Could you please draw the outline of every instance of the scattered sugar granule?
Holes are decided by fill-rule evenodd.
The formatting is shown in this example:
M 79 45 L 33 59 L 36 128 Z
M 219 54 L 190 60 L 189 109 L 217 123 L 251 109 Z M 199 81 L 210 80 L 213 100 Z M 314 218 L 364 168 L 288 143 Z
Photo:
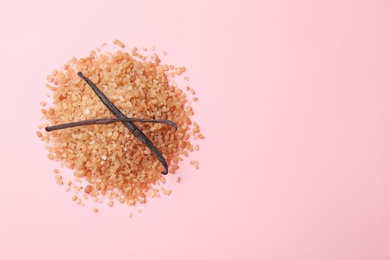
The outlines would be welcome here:
M 124 45 L 124 44 L 117 39 L 115 39 L 113 43 L 121 47 L 122 48 L 126 47 Z

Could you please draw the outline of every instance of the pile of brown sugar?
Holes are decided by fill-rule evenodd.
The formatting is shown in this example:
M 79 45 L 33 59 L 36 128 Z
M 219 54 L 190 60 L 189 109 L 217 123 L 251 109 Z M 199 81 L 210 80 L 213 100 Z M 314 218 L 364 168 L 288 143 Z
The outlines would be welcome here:
M 173 80 L 186 71 L 185 67 L 176 67 L 172 65 L 163 64 L 156 53 L 150 54 L 142 54 L 135 48 L 127 52 L 123 44 L 116 40 L 119 50 L 104 53 L 98 48 L 92 51 L 89 56 L 77 59 L 73 58 L 64 65 L 62 69 L 53 71 L 47 78 L 48 82 L 47 87 L 53 92 L 46 97 L 52 96 L 52 101 L 41 102 L 44 123 L 40 125 L 37 134 L 45 143 L 45 147 L 49 151 L 48 158 L 74 170 L 74 182 L 79 183 L 74 190 L 85 194 L 71 199 L 82 205 L 81 199 L 91 197 L 96 201 L 108 198 L 108 205 L 112 206 L 114 200 L 131 205 L 145 203 L 147 197 L 159 197 L 160 192 L 169 195 L 172 191 L 156 186 L 165 183 L 165 178 L 161 174 L 163 167 L 147 147 L 143 144 L 120 122 L 109 124 L 90 125 L 64 129 L 45 133 L 43 128 L 48 125 L 55 125 L 97 118 L 115 118 L 91 89 L 76 73 L 80 71 L 98 87 L 122 113 L 131 118 L 156 119 L 171 120 L 177 124 L 177 132 L 171 126 L 159 123 L 150 123 L 138 122 L 134 123 L 154 144 L 166 160 L 169 167 L 169 173 L 173 174 L 178 170 L 180 161 L 192 151 L 200 148 L 192 143 L 195 139 L 204 137 L 199 130 L 199 125 L 189 118 L 195 114 L 189 103 L 198 101 L 193 89 L 186 87 L 192 96 L 188 98 L 186 94 Z M 64 184 L 61 176 L 56 178 L 58 184 Z M 73 182 L 68 180 L 66 189 L 69 190 Z M 53 172 L 58 176 L 58 169 Z

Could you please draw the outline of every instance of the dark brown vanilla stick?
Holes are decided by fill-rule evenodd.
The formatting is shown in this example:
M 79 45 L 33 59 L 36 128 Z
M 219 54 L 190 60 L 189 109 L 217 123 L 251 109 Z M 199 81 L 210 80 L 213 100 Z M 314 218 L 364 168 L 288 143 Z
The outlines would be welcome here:
M 47 132 L 69 128 L 71 128 L 85 125 L 102 124 L 109 124 L 117 122 L 139 122 L 156 123 L 160 123 L 167 124 L 171 126 L 175 129 L 176 132 L 177 128 L 177 125 L 173 122 L 169 120 L 153 120 L 134 118 L 129 118 L 125 117 L 127 118 L 101 118 L 97 119 L 83 120 L 75 122 L 67 123 L 52 126 L 44 127 Z
M 165 159 L 162 155 L 154 145 L 139 128 L 138 128 L 131 122 L 123 121 L 122 124 L 124 124 L 134 136 L 138 139 L 151 150 L 151 151 L 160 162 L 164 168 L 165 171 L 161 172 L 161 174 L 166 175 L 168 172 L 168 166 Z M 127 117 L 104 95 L 104 94 L 98 87 L 80 72 L 76 74 L 83 79 L 92 89 L 102 102 L 111 112 L 113 114 L 118 118 L 122 119 Z

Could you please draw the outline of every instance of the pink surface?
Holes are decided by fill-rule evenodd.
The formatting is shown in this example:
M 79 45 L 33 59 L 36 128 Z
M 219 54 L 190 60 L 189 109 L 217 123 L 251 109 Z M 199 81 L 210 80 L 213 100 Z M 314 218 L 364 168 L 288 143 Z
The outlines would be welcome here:
M 0 59 L 2 100 L 0 116 L 2 120 L 1 136 L 0 215 L 0 259 L 284 259 L 390 259 L 390 72 L 390 1 L 173 1 L 77 1 L 42 1 L 2 1 L 0 12 Z M 52 170 L 55 165 L 47 159 L 43 145 L 35 134 L 40 115 L 39 103 L 44 97 L 46 75 L 72 57 L 81 57 L 103 42 L 112 42 L 116 37 L 129 46 L 139 47 L 156 45 L 159 51 L 166 50 L 165 62 L 186 66 L 191 86 L 195 88 L 200 101 L 195 107 L 195 117 L 206 136 L 199 152 L 192 155 L 191 159 L 200 160 L 200 171 L 184 163 L 179 172 L 183 183 L 177 184 L 173 175 L 168 180 L 173 190 L 172 196 L 149 201 L 143 207 L 101 207 L 98 214 L 93 213 L 90 206 L 83 208 L 75 205 L 65 191 L 55 183 Z

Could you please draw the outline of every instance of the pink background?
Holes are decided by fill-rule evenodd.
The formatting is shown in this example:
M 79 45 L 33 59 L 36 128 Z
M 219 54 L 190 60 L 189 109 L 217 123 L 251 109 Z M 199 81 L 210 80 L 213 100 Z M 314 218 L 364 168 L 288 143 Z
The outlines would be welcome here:
M 1 129 L 0 220 L 0 259 L 276 259 L 390 259 L 390 33 L 390 2 L 385 0 L 281 1 L 181 1 L 177 0 L 131 1 L 3 1 L 0 5 L 0 73 L 2 100 L 0 107 Z M 135 208 L 115 206 L 111 209 L 101 206 L 98 214 L 92 213 L 93 204 L 83 208 L 75 205 L 63 188 L 55 184 L 52 170 L 56 165 L 48 160 L 42 143 L 35 135 L 40 115 L 39 103 L 47 92 L 44 86 L 46 75 L 72 57 L 82 57 L 103 42 L 112 42 L 116 37 L 132 48 L 156 45 L 159 51 L 167 50 L 164 62 L 187 66 L 188 74 L 200 100 L 195 107 L 195 117 L 206 137 L 199 152 L 192 154 L 191 159 L 200 160 L 200 171 L 195 171 L 187 164 L 182 164 L 179 174 L 183 183 L 177 184 L 174 175 L 167 179 L 173 190 L 172 196 L 149 201 L 145 206 Z M 62 171 L 64 175 L 70 175 L 71 171 Z

